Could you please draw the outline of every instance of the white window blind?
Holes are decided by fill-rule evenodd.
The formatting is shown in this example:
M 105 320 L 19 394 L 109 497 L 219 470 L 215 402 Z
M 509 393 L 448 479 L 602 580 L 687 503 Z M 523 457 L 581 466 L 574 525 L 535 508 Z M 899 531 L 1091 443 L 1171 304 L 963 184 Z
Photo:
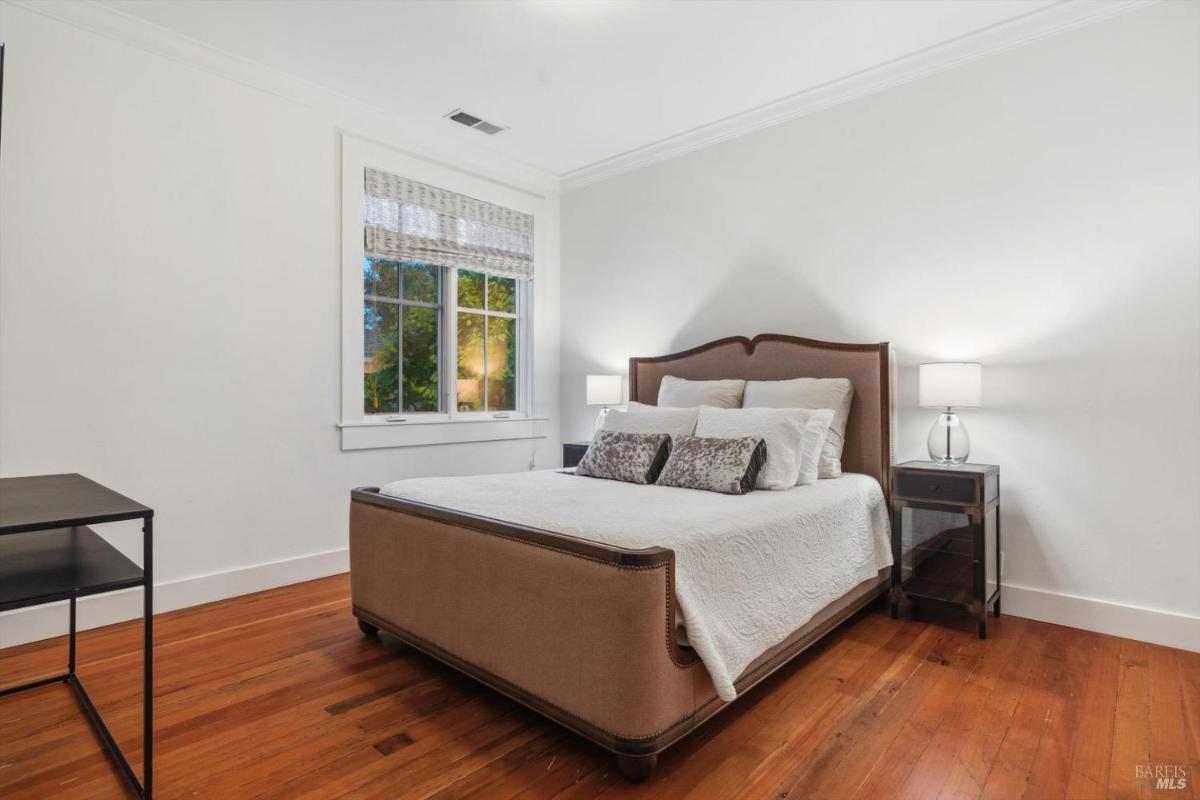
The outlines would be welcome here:
M 534 278 L 533 241 L 533 216 L 368 167 L 365 171 L 365 251 L 368 258 L 441 265 L 523 280 Z

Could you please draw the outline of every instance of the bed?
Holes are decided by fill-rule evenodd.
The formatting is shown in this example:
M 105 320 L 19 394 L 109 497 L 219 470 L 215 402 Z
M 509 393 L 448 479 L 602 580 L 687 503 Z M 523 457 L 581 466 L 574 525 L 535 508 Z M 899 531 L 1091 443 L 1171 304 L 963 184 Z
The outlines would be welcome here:
M 632 780 L 646 779 L 659 754 L 885 592 L 891 557 L 886 539 L 891 452 L 888 344 L 839 344 L 771 334 L 724 339 L 673 355 L 630 359 L 630 399 L 654 405 L 662 378 L 779 380 L 800 377 L 849 377 L 855 389 L 842 457 L 845 476 L 781 492 L 755 492 L 738 497 L 660 486 L 638 486 L 547 471 L 514 475 L 416 479 L 353 490 L 350 513 L 351 583 L 354 614 L 367 635 L 383 630 L 614 752 L 623 773 Z

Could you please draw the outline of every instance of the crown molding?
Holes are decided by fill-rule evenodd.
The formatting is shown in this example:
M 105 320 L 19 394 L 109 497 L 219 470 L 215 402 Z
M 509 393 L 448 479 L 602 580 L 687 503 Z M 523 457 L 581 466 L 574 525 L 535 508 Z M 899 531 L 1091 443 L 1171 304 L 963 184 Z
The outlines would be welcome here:
M 0 0 L 0 7 L 6 5 L 61 22 L 141 50 L 191 66 L 241 84 L 308 107 L 332 112 L 336 116 L 335 128 L 386 143 L 391 147 L 421 158 L 454 165 L 482 177 L 542 197 L 557 194 L 560 180 L 554 173 L 488 148 L 456 142 L 452 149 L 439 144 L 447 137 L 438 134 L 439 123 L 416 119 L 358 99 L 309 80 L 232 53 L 100 3 L 86 0 Z
M 1054 5 L 987 27 L 722 119 L 561 174 L 561 190 L 566 192 L 612 177 L 841 104 L 947 69 L 1111 17 L 1153 5 L 1160 0 L 1062 0 Z
M 558 175 L 488 148 L 457 142 L 452 150 L 437 144 L 442 138 L 426 121 L 416 120 L 247 58 L 229 52 L 97 2 L 82 0 L 0 0 L 0 6 L 7 5 L 47 17 L 307 106 L 329 110 L 351 121 L 339 120 L 337 127 L 382 142 L 415 156 L 454 164 L 485 178 L 544 197 L 571 190 L 863 97 L 919 78 L 1101 20 L 1153 5 L 1161 0 L 1062 0 L 1054 5 L 1008 20 L 725 118 Z

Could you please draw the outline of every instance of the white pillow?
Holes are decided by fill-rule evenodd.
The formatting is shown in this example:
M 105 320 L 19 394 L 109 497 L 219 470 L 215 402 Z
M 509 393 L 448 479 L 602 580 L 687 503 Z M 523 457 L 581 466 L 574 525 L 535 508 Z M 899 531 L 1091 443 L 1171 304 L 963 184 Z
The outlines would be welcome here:
M 816 483 L 819 478 L 821 456 L 834 415 L 832 409 L 796 409 L 808 415 L 800 445 L 799 456 L 800 469 L 796 485 L 805 485 Z
M 695 431 L 699 412 L 699 408 L 661 408 L 630 401 L 627 411 L 611 410 L 604 418 L 601 430 L 631 433 L 664 433 L 672 436 L 693 435 Z
M 841 461 L 846 427 L 853 397 L 853 385 L 848 379 L 840 378 L 827 379 L 799 378 L 790 380 L 774 381 L 747 381 L 744 394 L 743 407 L 832 409 L 834 413 L 822 450 L 820 461 L 820 478 L 836 478 L 842 474 Z
M 696 436 L 725 438 L 756 437 L 765 441 L 767 451 L 765 463 L 759 473 L 755 488 L 778 490 L 791 488 L 796 485 L 800 477 L 800 465 L 801 447 L 810 413 L 802 409 L 724 409 L 701 406 L 696 431 Z
M 659 407 L 695 407 L 706 405 L 721 408 L 739 408 L 742 404 L 742 396 L 746 381 L 738 379 L 698 381 L 679 378 L 672 376 L 665 376 L 661 382 L 657 401 Z

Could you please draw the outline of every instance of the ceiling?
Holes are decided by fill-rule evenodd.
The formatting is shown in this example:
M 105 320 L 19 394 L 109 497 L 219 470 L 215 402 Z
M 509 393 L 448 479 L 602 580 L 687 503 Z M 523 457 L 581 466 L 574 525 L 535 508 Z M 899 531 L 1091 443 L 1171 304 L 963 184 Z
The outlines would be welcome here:
M 492 137 L 445 120 L 447 138 L 459 137 L 561 176 L 767 104 L 1053 5 L 1052 0 L 817 0 L 778 2 L 774 0 L 642 2 L 593 0 L 406 2 L 395 0 L 187 0 L 103 0 L 110 7 L 403 116 L 435 120 L 457 107 L 510 129 Z

